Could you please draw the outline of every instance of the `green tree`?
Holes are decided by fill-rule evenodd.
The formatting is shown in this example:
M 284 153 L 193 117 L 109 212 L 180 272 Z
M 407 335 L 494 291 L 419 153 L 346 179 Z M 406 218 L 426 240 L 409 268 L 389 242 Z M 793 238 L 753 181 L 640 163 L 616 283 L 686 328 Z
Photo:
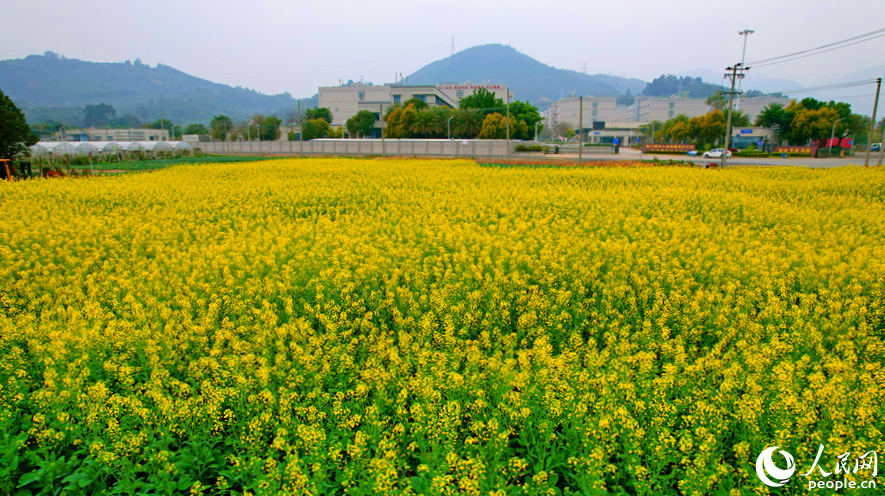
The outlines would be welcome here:
M 214 116 L 210 123 L 211 135 L 216 139 L 226 140 L 227 134 L 233 131 L 234 126 L 231 118 L 225 115 Z
M 325 120 L 327 124 L 331 124 L 333 119 L 332 114 L 329 108 L 318 108 L 308 109 L 305 112 L 305 120 L 313 120 L 320 119 Z
M 403 107 L 395 108 L 390 114 L 387 119 L 386 136 L 392 138 L 408 138 L 413 136 L 412 128 L 418 114 L 418 112 L 413 105 L 410 103 Z
M 37 135 L 31 130 L 27 123 L 24 115 L 11 99 L 0 90 L 0 158 L 9 159 L 14 159 L 17 155 L 27 151 L 29 147 L 37 143 L 38 139 Z
M 192 135 L 204 135 L 209 134 L 208 128 L 202 124 L 191 124 L 186 127 L 184 133 Z
M 518 124 L 515 134 L 512 129 L 511 136 L 512 139 L 530 140 L 534 139 L 534 132 L 535 124 L 539 122 L 543 119 L 538 110 L 538 108 L 532 105 L 527 101 L 525 102 L 515 101 L 510 104 L 510 116 L 515 119 Z M 539 126 L 539 132 L 543 129 L 543 125 Z M 522 123 L 526 126 L 523 128 Z
M 417 111 L 425 110 L 430 108 L 428 103 L 426 101 L 416 97 L 414 97 L 404 102 L 404 106 L 412 105 Z
M 655 142 L 658 142 L 661 138 L 664 126 L 664 123 L 658 120 L 655 120 L 650 122 L 639 127 L 640 132 L 648 139 L 648 142 L 651 142 L 653 137 Z
M 128 113 L 120 117 L 112 119 L 110 123 L 111 127 L 118 128 L 139 128 L 141 125 L 140 119 L 136 116 L 132 114 Z
M 681 141 L 690 138 L 692 134 L 690 126 L 690 118 L 684 114 L 678 114 L 665 122 L 661 133 L 663 137 L 667 137 L 670 142 L 677 141 Z
M 480 139 L 506 139 L 507 124 L 507 120 L 505 116 L 499 113 L 493 113 L 486 116 L 483 122 L 483 125 L 478 137 Z M 511 139 L 515 130 L 519 130 L 519 126 L 515 119 L 511 115 L 510 119 Z M 525 122 L 521 124 L 525 127 Z
M 280 137 L 280 127 L 283 121 L 279 118 L 274 116 L 266 117 L 260 129 L 261 139 L 265 141 L 277 141 Z
M 452 121 L 452 127 L 453 135 L 462 138 L 476 138 L 482 129 L 483 123 L 483 114 L 479 111 L 472 109 L 459 109 L 453 111 L 452 116 L 454 117 Z
M 302 125 L 302 139 L 307 140 L 323 138 L 327 137 L 333 131 L 326 120 L 318 118 L 319 119 L 312 119 L 305 121 Z
M 727 108 L 728 104 L 728 100 L 725 96 L 722 90 L 717 90 L 706 99 L 706 104 L 711 107 L 715 110 L 723 111 Z
M 84 109 L 84 126 L 89 127 L 107 127 L 116 115 L 116 110 L 109 104 L 102 103 L 97 105 L 86 105 Z
M 439 133 L 443 124 L 441 114 L 430 109 L 426 109 L 417 112 L 417 114 L 411 125 L 410 129 L 416 136 L 423 138 L 429 138 Z
M 364 137 L 373 133 L 376 119 L 374 114 L 367 110 L 362 110 L 347 120 L 345 124 L 348 132 L 353 136 Z
M 819 141 L 829 139 L 833 125 L 840 117 L 838 112 L 834 108 L 826 106 L 819 106 L 815 110 L 804 108 L 795 114 L 792 125 L 792 137 L 795 142 L 803 143 L 809 140 L 814 141 Z
M 751 123 L 749 116 L 741 110 L 734 110 L 732 113 L 732 127 L 750 127 Z
M 494 112 L 498 112 L 506 107 L 502 98 L 496 98 L 494 92 L 484 88 L 479 88 L 472 94 L 459 100 L 459 109 L 478 109 L 486 116 Z

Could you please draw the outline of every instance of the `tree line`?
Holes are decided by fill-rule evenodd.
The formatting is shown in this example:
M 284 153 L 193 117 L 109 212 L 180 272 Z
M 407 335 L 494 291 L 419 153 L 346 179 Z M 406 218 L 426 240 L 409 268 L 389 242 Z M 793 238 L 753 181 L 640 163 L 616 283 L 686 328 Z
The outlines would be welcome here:
M 384 124 L 384 137 L 389 138 L 413 138 L 440 139 L 449 137 L 463 139 L 505 139 L 507 133 L 506 104 L 491 91 L 482 88 L 461 100 L 457 109 L 446 106 L 432 107 L 422 99 L 414 98 L 404 102 L 389 105 L 382 115 L 365 110 L 360 111 L 346 121 L 344 126 L 335 129 L 331 127 L 332 115 L 328 108 L 307 109 L 301 115 L 294 110 L 286 114 L 286 124 L 292 126 L 300 125 L 303 140 L 344 137 L 346 132 L 350 137 L 380 137 L 380 128 L 375 125 L 381 120 Z M 510 104 L 510 139 L 532 140 L 535 126 L 542 118 L 537 108 L 527 102 L 516 101 Z M 213 136 L 222 137 L 224 132 L 216 121 L 220 116 L 216 116 L 211 125 Z M 288 139 L 295 139 L 295 133 L 291 133 Z
M 790 145 L 804 145 L 808 143 L 828 140 L 832 132 L 835 138 L 855 137 L 857 145 L 868 143 L 867 136 L 871 118 L 852 113 L 850 104 L 832 101 L 822 102 L 810 97 L 797 102 L 793 101 L 787 105 L 773 103 L 765 107 L 752 124 L 776 129 L 776 138 L 779 143 L 784 142 Z M 712 144 L 717 144 L 724 138 L 727 117 L 725 111 L 728 103 L 714 95 L 707 100 L 714 110 L 702 116 L 690 117 L 684 114 L 679 114 L 664 122 L 656 120 L 640 127 L 640 131 L 649 139 L 653 137 L 655 142 L 684 143 L 694 143 L 700 148 Z M 732 127 L 749 127 L 751 123 L 750 118 L 743 111 L 732 111 Z

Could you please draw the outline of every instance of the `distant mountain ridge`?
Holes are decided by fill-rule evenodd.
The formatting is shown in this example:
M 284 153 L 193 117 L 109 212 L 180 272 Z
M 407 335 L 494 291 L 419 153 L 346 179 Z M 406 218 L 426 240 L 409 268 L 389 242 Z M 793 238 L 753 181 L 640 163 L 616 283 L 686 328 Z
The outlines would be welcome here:
M 634 78 L 624 78 L 602 74 L 590 75 L 575 71 L 555 68 L 542 63 L 508 46 L 497 44 L 489 44 L 468 48 L 449 57 L 430 63 L 408 76 L 408 84 L 434 84 L 442 82 L 477 82 L 488 81 L 506 85 L 514 94 L 514 98 L 521 101 L 526 100 L 544 110 L 563 93 L 576 92 L 580 95 L 603 96 L 618 96 L 629 90 L 635 95 L 641 92 L 646 86 L 647 82 Z
M 162 112 L 163 117 L 180 123 L 209 122 L 213 115 L 222 113 L 239 118 L 261 112 L 268 113 L 294 105 L 296 101 L 290 94 L 265 95 L 253 90 L 210 82 L 161 64 L 151 67 L 140 62 L 100 63 L 65 58 L 47 51 L 44 55 L 34 55 L 21 59 L 0 61 L 0 88 L 24 110 L 31 122 L 33 117 L 56 115 L 76 119 L 76 110 L 90 104 L 107 103 L 113 105 L 119 115 L 130 113 L 136 115 L 143 122 L 157 120 Z

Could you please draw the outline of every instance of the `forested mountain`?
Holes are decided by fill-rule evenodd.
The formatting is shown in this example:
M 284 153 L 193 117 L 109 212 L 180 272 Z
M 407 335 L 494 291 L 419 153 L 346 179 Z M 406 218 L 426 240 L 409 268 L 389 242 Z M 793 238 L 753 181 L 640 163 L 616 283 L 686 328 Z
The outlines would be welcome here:
M 654 79 L 640 94 L 647 96 L 661 97 L 682 96 L 685 92 L 689 98 L 706 98 L 722 88 L 719 84 L 712 84 L 704 82 L 700 77 L 693 78 L 688 76 L 680 77 L 670 74 L 666 74 Z
M 515 99 L 522 101 L 526 100 L 542 109 L 549 107 L 550 103 L 560 98 L 562 93 L 576 92 L 580 95 L 603 96 L 615 96 L 623 94 L 629 90 L 634 94 L 641 92 L 648 83 L 634 78 L 629 79 L 601 74 L 590 75 L 570 70 L 558 69 L 542 63 L 508 46 L 497 44 L 490 44 L 473 47 L 427 65 L 407 77 L 408 84 L 433 84 L 445 82 L 462 82 L 470 81 L 477 84 L 486 81 L 498 84 L 506 84 L 514 94 Z
M 35 55 L 20 59 L 0 61 L 0 86 L 27 115 L 29 122 L 39 122 L 54 119 L 76 126 L 82 118 L 82 110 L 86 105 L 104 103 L 112 105 L 119 114 L 134 114 L 143 122 L 157 120 L 162 112 L 163 117 L 182 123 L 200 122 L 208 123 L 213 115 L 222 113 L 235 117 L 244 117 L 257 113 L 270 113 L 294 105 L 296 101 L 290 94 L 265 95 L 253 90 L 210 82 L 161 64 L 151 67 L 140 62 L 100 63 L 64 58 L 50 51 L 41 56 Z

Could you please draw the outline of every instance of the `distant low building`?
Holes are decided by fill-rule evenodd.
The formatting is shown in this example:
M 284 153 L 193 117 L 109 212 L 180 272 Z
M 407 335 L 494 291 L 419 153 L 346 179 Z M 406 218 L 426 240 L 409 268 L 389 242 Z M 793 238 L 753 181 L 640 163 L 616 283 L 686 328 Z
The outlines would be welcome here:
M 125 142 L 148 141 L 170 141 L 169 130 L 132 128 L 124 129 L 92 128 L 74 128 L 72 129 L 63 129 L 53 134 L 52 141 L 66 141 L 70 142 L 93 141 L 114 141 Z
M 373 113 L 376 118 L 376 134 L 380 135 L 381 117 L 390 105 L 405 102 L 413 98 L 417 98 L 424 101 L 430 106 L 445 106 L 457 108 L 461 99 L 472 94 L 482 87 L 494 93 L 496 97 L 505 100 L 508 93 L 506 85 L 494 84 L 475 84 L 467 82 L 465 83 L 446 83 L 434 85 L 407 85 L 403 84 L 373 85 L 366 85 L 359 83 L 345 86 L 319 87 L 319 108 L 330 108 L 333 117 L 332 128 L 344 126 L 347 120 L 363 110 Z

